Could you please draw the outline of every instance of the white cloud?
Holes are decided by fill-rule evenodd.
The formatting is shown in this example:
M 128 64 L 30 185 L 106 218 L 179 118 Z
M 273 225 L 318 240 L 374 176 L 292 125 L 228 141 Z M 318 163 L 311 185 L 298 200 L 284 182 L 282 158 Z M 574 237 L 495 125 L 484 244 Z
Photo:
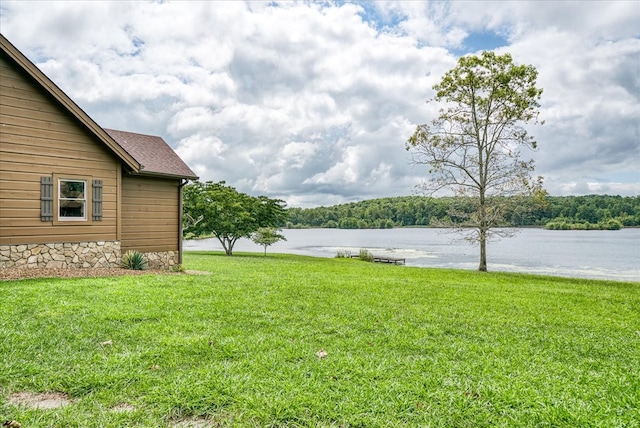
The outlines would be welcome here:
M 458 56 L 476 49 L 483 34 L 496 35 L 498 52 L 511 52 L 516 62 L 535 65 L 539 72 L 538 85 L 544 88 L 541 111 L 545 126 L 530 128 L 540 145 L 532 155 L 552 194 L 607 192 L 638 195 L 640 155 L 640 87 L 638 23 L 640 12 L 635 1 L 597 2 L 383 2 L 352 4 L 281 2 L 2 2 L 0 21 L 3 33 L 102 126 L 163 136 L 204 180 L 223 180 L 243 191 L 283 198 L 291 205 L 323 205 L 374 197 L 410 194 L 427 169 L 411 166 L 403 144 L 418 124 L 428 122 L 437 112 L 437 106 L 424 102 L 433 96 L 432 86 L 455 64 Z
M 203 136 L 199 134 L 194 134 L 179 141 L 176 151 L 183 161 L 185 161 L 201 179 L 205 179 L 208 171 L 208 164 L 213 159 L 220 161 L 224 160 L 223 153 L 227 150 L 227 146 L 216 137 L 210 136 Z
M 360 149 L 356 147 L 349 147 L 345 149 L 343 159 L 326 171 L 317 174 L 307 180 L 302 184 L 324 184 L 322 185 L 337 183 L 353 184 L 358 182 L 359 176 L 359 169 Z
M 283 148 L 278 155 L 277 164 L 283 168 L 287 168 L 302 169 L 307 163 L 318 151 L 318 147 L 314 143 L 308 142 L 288 142 Z

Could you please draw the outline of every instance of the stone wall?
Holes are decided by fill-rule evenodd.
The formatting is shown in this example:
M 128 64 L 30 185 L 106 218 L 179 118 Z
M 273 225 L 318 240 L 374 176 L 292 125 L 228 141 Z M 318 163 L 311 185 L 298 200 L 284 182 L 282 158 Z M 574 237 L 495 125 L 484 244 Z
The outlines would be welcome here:
M 95 242 L 89 242 L 37 244 L 5 245 L 0 245 L 0 268 L 104 268 L 119 267 L 121 253 L 119 241 L 99 241 Z
M 150 252 L 144 253 L 148 261 L 148 265 L 150 269 L 170 269 L 179 264 L 178 261 L 178 251 L 168 251 L 166 252 Z
M 0 245 L 0 268 L 110 268 L 119 267 L 121 256 L 121 246 L 120 241 L 98 241 L 91 242 L 40 244 Z M 145 253 L 150 269 L 170 269 L 178 264 L 178 251 L 168 251 L 166 252 L 153 252 Z

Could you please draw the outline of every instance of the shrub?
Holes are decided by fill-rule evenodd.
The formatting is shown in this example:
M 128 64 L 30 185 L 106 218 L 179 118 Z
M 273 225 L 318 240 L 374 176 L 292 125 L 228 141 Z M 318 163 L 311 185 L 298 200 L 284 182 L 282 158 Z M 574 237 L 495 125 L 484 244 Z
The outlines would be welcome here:
M 545 229 L 550 230 L 618 230 L 623 227 L 623 223 L 616 219 L 612 219 L 596 224 L 590 223 L 586 221 L 580 222 L 568 222 L 563 219 L 556 219 L 545 224 Z
M 351 258 L 351 252 L 348 250 L 338 250 L 336 255 L 335 258 Z
M 359 259 L 363 261 L 373 262 L 373 254 L 371 254 L 368 250 L 364 249 L 361 249 L 359 253 Z
M 186 270 L 184 266 L 180 264 L 176 264 L 171 267 L 171 271 L 173 272 L 180 273 L 184 273 Z
M 622 222 L 619 221 L 615 219 L 609 219 L 601 225 L 601 228 L 607 230 L 619 230 L 623 227 Z
M 358 221 L 356 218 L 352 217 L 348 217 L 341 219 L 338 224 L 340 229 L 358 229 Z
M 553 222 L 548 222 L 544 227 L 548 230 L 567 230 L 571 229 L 570 225 L 564 221 L 551 221 Z
M 121 267 L 126 269 L 137 270 L 144 270 L 148 268 L 148 262 L 144 254 L 134 250 L 130 250 L 125 253 L 122 257 L 121 263 Z

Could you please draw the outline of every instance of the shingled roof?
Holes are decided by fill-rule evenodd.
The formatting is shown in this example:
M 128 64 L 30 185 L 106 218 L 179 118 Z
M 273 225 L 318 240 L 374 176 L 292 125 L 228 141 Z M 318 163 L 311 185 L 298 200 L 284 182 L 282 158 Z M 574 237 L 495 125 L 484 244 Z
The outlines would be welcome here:
M 136 173 L 142 175 L 156 175 L 169 176 L 190 179 L 198 179 L 198 177 L 181 159 L 165 141 L 161 137 L 122 131 L 109 129 L 104 129 L 111 138 L 140 164 L 141 168 Z

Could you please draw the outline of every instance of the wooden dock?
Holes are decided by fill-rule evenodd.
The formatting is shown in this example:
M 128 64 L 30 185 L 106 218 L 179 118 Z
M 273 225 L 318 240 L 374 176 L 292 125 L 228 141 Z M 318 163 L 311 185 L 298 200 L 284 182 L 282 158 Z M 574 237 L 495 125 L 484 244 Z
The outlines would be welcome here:
M 404 258 L 400 258 L 384 257 L 374 256 L 373 261 L 379 263 L 387 263 L 392 264 L 403 265 L 405 264 L 405 260 Z
M 373 255 L 372 261 L 376 263 L 383 263 L 401 265 L 405 265 L 406 261 L 404 258 L 400 258 L 386 257 Z M 358 255 L 351 255 L 351 258 L 360 258 L 360 256 Z

